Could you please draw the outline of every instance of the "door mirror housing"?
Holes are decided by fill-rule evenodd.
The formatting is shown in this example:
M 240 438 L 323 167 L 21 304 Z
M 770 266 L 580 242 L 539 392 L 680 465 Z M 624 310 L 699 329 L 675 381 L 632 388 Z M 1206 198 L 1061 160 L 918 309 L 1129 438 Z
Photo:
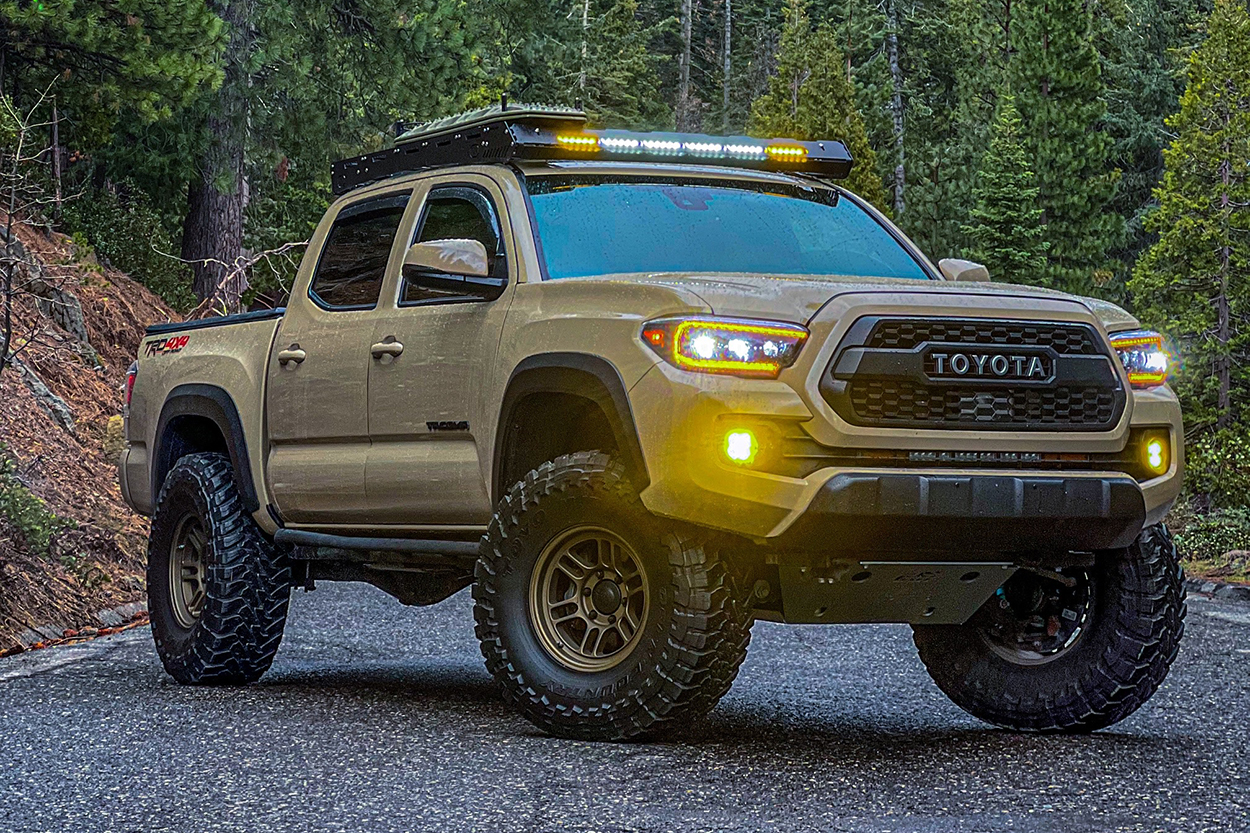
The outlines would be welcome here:
M 405 271 L 429 272 L 468 277 L 489 277 L 489 264 L 487 251 L 480 241 L 469 239 L 443 239 L 413 244 L 409 249 L 404 260 Z
M 485 247 L 480 241 L 471 239 L 442 239 L 413 244 L 406 253 L 403 266 L 403 276 L 408 287 L 417 291 L 404 290 L 409 300 L 401 300 L 401 306 L 462 300 L 493 300 L 501 295 L 507 287 L 508 279 L 491 275 L 489 256 Z
M 950 258 L 946 258 L 939 261 L 938 266 L 945 278 L 951 281 L 959 281 L 986 282 L 990 280 L 988 269 L 982 264 L 969 260 Z

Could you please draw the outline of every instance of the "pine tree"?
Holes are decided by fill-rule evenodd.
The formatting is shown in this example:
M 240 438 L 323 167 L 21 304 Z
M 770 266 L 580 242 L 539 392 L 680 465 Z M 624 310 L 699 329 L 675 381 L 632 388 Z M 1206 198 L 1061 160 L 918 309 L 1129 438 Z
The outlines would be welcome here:
M 1108 165 L 1121 171 L 1119 186 L 1111 207 L 1128 221 L 1127 235 L 1113 253 L 1130 273 L 1133 263 L 1154 240 L 1144 229 L 1143 219 L 1153 205 L 1153 191 L 1163 177 L 1163 150 L 1168 140 L 1163 120 L 1174 112 L 1184 88 L 1183 57 L 1200 41 L 1202 17 L 1199 7 L 1210 8 L 1206 0 L 1099 0 L 1104 11 L 1095 14 L 1095 31 L 1098 48 L 1103 55 L 1103 73 L 1108 93 L 1107 129 L 1113 140 Z
M 1169 334 L 1178 344 L 1185 364 L 1176 384 L 1183 401 L 1188 429 L 1244 425 L 1248 416 L 1245 403 L 1250 402 L 1250 263 L 1250 47 L 1250 15 L 1240 0 L 1216 0 L 1205 42 L 1190 55 L 1179 113 L 1166 122 L 1176 137 L 1164 152 L 1165 172 L 1161 187 L 1155 191 L 1160 207 L 1147 218 L 1147 228 L 1160 236 L 1138 263 L 1130 287 L 1143 320 Z
M 651 28 L 644 27 L 639 19 L 637 0 L 608 0 L 589 23 L 586 38 L 585 81 L 578 91 L 593 122 L 601 126 L 643 129 L 667 126 L 671 115 L 661 96 L 658 67 L 666 59 L 649 51 L 649 43 L 654 34 Z
M 1112 141 L 1101 125 L 1106 109 L 1099 57 L 1090 34 L 1091 14 L 1085 0 L 1022 0 L 1013 12 L 1010 37 L 1009 81 L 1022 117 L 1022 136 L 1037 173 L 1047 239 L 1050 243 L 1044 283 L 1081 294 L 1092 294 L 1099 285 L 1107 283 L 1113 273 L 1106 254 L 1123 236 L 1123 220 L 1108 208 L 1116 189 L 1116 174 L 1108 172 L 1106 162 Z
M 1011 95 L 1001 97 L 998 116 L 993 126 L 989 148 L 983 158 L 974 191 L 976 206 L 970 213 L 973 223 L 963 229 L 973 242 L 968 256 L 985 264 L 994 279 L 1019 283 L 1037 283 L 1045 266 L 1048 243 L 1044 240 L 1045 230 L 1041 224 L 1041 209 L 1038 203 L 1039 189 L 1020 135 L 1021 120 Z
M 220 79 L 218 60 L 224 41 L 223 23 L 204 0 L 76 0 L 72 2 L 28 2 L 24 0 L 0 1 L 0 89 L 16 101 L 39 94 L 56 78 L 55 94 L 71 114 L 69 122 L 97 121 L 115 116 L 124 108 L 146 120 L 167 116 L 191 99 L 204 86 Z
M 756 136 L 783 137 L 805 140 L 827 138 L 843 140 L 856 163 L 843 185 L 884 211 L 889 203 L 877 166 L 876 155 L 869 144 L 862 117 L 856 105 L 854 88 L 847 80 L 843 53 L 833 29 L 826 24 L 812 29 L 804 0 L 789 0 L 778 56 L 777 73 L 770 79 L 768 92 L 753 103 L 749 132 Z

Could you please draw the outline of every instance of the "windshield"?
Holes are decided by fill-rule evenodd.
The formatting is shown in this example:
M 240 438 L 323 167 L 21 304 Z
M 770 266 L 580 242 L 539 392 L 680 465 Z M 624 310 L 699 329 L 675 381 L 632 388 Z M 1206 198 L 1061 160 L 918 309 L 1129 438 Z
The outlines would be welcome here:
M 610 274 L 667 272 L 838 275 L 928 280 L 924 269 L 880 223 L 858 205 L 829 188 L 736 180 L 583 176 L 533 176 L 528 183 L 548 276 L 556 279 Z

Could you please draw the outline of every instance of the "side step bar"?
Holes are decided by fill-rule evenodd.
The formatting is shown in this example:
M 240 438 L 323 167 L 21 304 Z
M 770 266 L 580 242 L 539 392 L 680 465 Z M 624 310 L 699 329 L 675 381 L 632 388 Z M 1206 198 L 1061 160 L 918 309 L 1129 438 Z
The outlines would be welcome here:
M 274 536 L 275 542 L 293 545 L 298 548 L 296 558 L 300 560 L 334 560 L 342 557 L 342 551 L 414 553 L 439 556 L 455 560 L 477 559 L 479 544 L 475 542 L 444 540 L 342 536 L 324 533 L 283 528 L 277 531 Z M 323 555 L 319 554 L 322 550 L 330 551 Z

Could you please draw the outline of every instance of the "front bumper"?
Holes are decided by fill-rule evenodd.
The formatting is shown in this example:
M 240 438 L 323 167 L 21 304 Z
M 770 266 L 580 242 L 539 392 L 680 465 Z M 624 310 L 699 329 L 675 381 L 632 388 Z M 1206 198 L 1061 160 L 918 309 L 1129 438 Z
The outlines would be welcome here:
M 1146 522 L 1145 499 L 1138 483 L 1126 475 L 1088 476 L 993 474 L 943 474 L 888 471 L 841 472 L 827 480 L 803 514 L 786 531 L 768 542 L 782 550 L 997 552 L 1095 550 L 1129 546 Z
M 843 425 L 804 389 L 786 377 L 773 381 L 692 374 L 659 362 L 629 392 L 651 483 L 640 495 L 645 506 L 654 514 L 742 535 L 768 545 L 825 535 L 824 547 L 840 547 L 851 541 L 868 551 L 921 544 L 930 552 L 1008 545 L 1028 550 L 1065 543 L 1083 551 L 1123 542 L 1130 530 L 1161 521 L 1179 495 L 1184 460 L 1180 413 L 1175 396 L 1166 388 L 1136 392 L 1120 426 L 1112 432 L 1054 435 L 856 428 Z M 727 425 L 743 419 L 790 427 L 826 448 L 1011 452 L 1067 452 L 1079 455 L 1118 452 L 1125 448 L 1132 428 L 1166 427 L 1172 440 L 1170 469 L 1161 475 L 1140 481 L 1120 472 L 1095 469 L 1047 469 L 928 465 L 890 466 L 867 461 L 854 465 L 832 465 L 801 476 L 784 476 L 762 468 L 729 465 L 719 457 L 716 441 Z M 849 518 L 827 517 L 846 509 Z M 915 512 L 902 507 L 909 500 Z

